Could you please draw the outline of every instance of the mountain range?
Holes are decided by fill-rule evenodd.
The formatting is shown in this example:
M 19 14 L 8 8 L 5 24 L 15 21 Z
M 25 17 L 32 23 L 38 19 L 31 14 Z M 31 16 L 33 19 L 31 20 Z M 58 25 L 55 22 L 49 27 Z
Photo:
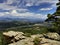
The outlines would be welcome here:
M 30 22 L 44 22 L 44 20 L 42 19 L 37 19 L 33 18 L 35 19 L 27 18 L 23 18 L 15 17 L 11 16 L 13 17 L 3 16 L 1 17 L 0 18 L 0 22 L 3 21 L 4 22 L 15 21 L 19 21 Z

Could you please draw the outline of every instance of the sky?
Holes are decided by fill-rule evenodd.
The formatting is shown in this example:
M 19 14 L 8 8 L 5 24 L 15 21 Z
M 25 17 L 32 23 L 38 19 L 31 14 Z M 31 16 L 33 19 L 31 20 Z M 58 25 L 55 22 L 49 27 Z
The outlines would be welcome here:
M 0 0 L 0 17 L 16 17 L 21 18 L 34 19 L 46 19 L 47 18 L 47 14 L 50 14 L 48 13 L 53 14 L 56 10 L 56 3 L 59 1 L 57 0 Z

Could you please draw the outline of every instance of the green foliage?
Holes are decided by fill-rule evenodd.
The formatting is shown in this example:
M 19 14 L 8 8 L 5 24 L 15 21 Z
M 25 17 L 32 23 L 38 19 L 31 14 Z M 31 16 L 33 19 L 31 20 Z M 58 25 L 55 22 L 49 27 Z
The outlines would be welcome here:
M 57 8 L 56 12 L 52 15 L 51 14 L 51 17 L 49 13 L 48 18 L 46 21 L 53 21 L 51 23 L 52 25 L 49 29 L 48 27 L 48 31 L 55 32 L 59 33 L 60 35 L 60 18 L 54 18 L 57 16 L 59 16 L 60 17 L 60 2 L 58 2 L 57 5 L 59 5 Z M 54 16 L 55 17 L 53 17 L 53 16 Z M 50 18 L 49 19 L 49 17 L 50 17 Z M 60 0 L 59 0 L 59 1 L 60 1 Z
M 29 33 L 25 33 L 25 36 L 30 37 L 31 37 L 31 34 Z
M 2 35 L 3 31 L 0 31 L 0 45 L 7 45 L 5 39 L 4 41 L 3 33 Z
M 47 16 L 48 18 L 51 17 L 51 14 L 48 14 Z
M 24 28 L 20 27 L 19 28 L 9 29 L 5 30 L 7 31 L 11 30 L 16 31 L 18 31 L 31 34 L 38 34 L 47 33 L 48 31 L 46 27 L 40 27 L 38 30 L 37 27 L 22 27 Z
M 0 31 L 0 45 L 2 45 L 2 33 Z
M 37 37 L 35 37 L 34 41 L 34 45 L 39 45 L 41 40 L 43 40 Z
M 55 5 L 60 5 L 60 2 L 59 2 Z

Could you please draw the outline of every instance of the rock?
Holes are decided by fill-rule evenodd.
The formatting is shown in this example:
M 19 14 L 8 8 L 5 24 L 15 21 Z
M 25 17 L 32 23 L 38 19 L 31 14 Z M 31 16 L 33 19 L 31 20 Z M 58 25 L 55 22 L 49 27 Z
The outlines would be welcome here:
M 19 34 L 21 35 L 25 33 L 20 32 L 10 31 L 8 32 L 4 32 L 3 35 L 8 36 L 10 37 L 15 36 Z
M 25 33 L 21 32 L 17 32 L 13 31 L 7 31 L 9 32 L 4 32 L 3 34 L 7 42 L 13 42 L 17 41 L 21 39 L 25 39 L 26 37 L 22 35 Z
M 25 39 L 27 37 L 20 35 L 18 35 L 14 38 L 17 40 L 21 39 Z
M 60 40 L 60 35 L 56 33 L 52 33 L 42 34 L 31 35 L 31 37 L 29 37 L 25 36 L 23 32 L 19 32 L 11 31 L 7 31 L 9 32 L 4 32 L 3 34 L 5 38 L 6 42 L 8 42 L 8 45 L 34 45 L 34 39 L 37 38 L 41 39 L 39 45 L 60 45 L 60 41 L 57 40 Z M 12 42 L 12 43 L 11 44 L 11 42 Z
M 34 45 L 34 44 L 31 39 L 32 38 L 27 38 L 22 40 L 21 40 L 17 42 L 9 44 L 7 45 Z
M 52 45 L 50 43 L 46 43 L 44 44 L 40 44 L 43 45 Z
M 11 44 L 7 44 L 10 45 L 16 45 L 13 43 Z
M 42 45 L 60 45 L 60 41 L 50 40 L 52 39 L 41 38 L 42 39 L 41 44 Z
M 60 35 L 56 33 L 46 33 L 48 34 L 44 34 L 44 35 L 45 38 L 49 38 L 55 40 L 60 40 Z
M 21 39 L 25 39 L 27 37 L 23 35 L 25 33 L 19 32 L 14 38 L 17 40 Z
M 17 33 L 13 31 L 8 31 L 10 32 L 4 32 L 3 35 L 8 36 L 10 37 L 18 35 L 17 34 Z
M 34 35 L 30 35 L 32 36 L 30 37 L 34 39 L 35 37 L 40 38 L 44 37 L 43 36 L 42 34 L 38 34 Z

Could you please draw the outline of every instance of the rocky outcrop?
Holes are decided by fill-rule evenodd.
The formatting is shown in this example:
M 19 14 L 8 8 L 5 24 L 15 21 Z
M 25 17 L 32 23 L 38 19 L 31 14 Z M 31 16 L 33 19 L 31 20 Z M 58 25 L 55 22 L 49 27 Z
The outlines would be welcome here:
M 17 42 L 9 44 L 7 45 L 34 45 L 32 38 L 25 38 L 27 39 L 20 40 Z
M 31 35 L 31 38 L 35 39 L 34 38 L 36 37 L 41 38 L 45 37 L 41 34 L 37 34 L 35 35 Z
M 25 34 L 23 32 L 8 31 L 8 32 L 5 32 L 3 34 L 6 40 L 9 40 L 7 41 L 8 45 L 34 45 L 36 43 L 36 41 L 39 41 L 40 40 L 40 41 L 38 45 L 60 45 L 60 41 L 59 40 L 60 40 L 59 36 L 60 37 L 60 35 L 56 33 L 47 33 L 47 34 L 36 34 L 36 35 L 31 35 L 31 37 L 26 37 Z M 35 37 L 37 40 L 35 40 Z M 39 38 L 39 40 L 38 39 Z M 41 39 L 41 40 L 40 39 Z M 8 42 L 9 42 L 9 43 Z
M 60 45 L 60 41 L 57 41 L 45 38 L 40 38 L 43 40 L 39 43 L 41 43 L 41 45 Z
M 28 37 L 27 38 L 23 32 L 21 32 L 9 31 L 8 32 L 4 32 L 3 34 L 5 38 L 7 43 L 9 44 L 7 45 L 34 45 L 33 40 L 32 38 Z
M 19 41 L 19 40 L 27 38 L 25 37 L 23 32 L 20 32 L 10 31 L 8 32 L 4 32 L 3 34 L 5 38 L 8 43 L 13 42 Z
M 57 33 L 48 33 L 43 35 L 45 36 L 43 37 L 48 38 L 54 40 L 60 40 L 60 35 Z

